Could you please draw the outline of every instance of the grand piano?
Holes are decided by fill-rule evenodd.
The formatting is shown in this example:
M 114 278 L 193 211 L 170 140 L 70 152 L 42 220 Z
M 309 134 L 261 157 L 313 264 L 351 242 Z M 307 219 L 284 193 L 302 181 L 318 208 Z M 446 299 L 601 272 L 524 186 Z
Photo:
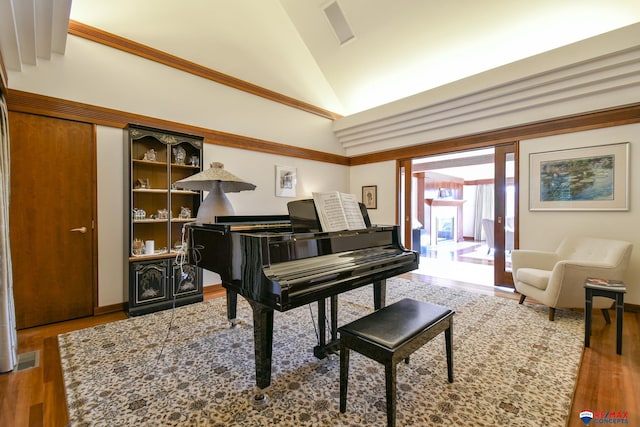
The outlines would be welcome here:
M 283 312 L 314 302 L 318 304 L 318 344 L 314 349 L 314 356 L 321 358 L 336 350 L 339 344 L 337 336 L 338 294 L 370 284 L 373 284 L 374 308 L 379 309 L 385 305 L 386 279 L 417 269 L 419 258 L 416 252 L 405 249 L 400 242 L 398 226 L 371 226 L 365 207 L 360 205 L 367 229 L 336 232 L 322 232 L 312 200 L 301 200 L 288 203 L 289 215 L 231 216 L 217 217 L 215 223 L 191 223 L 186 225 L 188 263 L 218 273 L 227 296 L 227 316 L 234 326 L 238 293 L 248 301 L 253 312 L 257 399 L 264 398 L 264 390 L 270 385 L 274 310 Z M 326 299 L 330 301 L 331 336 L 328 342 L 326 334 Z

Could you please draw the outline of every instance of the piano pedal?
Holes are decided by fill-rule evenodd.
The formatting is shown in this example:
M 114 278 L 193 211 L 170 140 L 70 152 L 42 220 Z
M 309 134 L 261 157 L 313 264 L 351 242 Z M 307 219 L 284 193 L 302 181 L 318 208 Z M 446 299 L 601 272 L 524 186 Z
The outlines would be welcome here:
M 232 328 L 233 328 L 238 324 L 237 319 L 233 318 L 235 319 L 229 319 L 231 327 Z

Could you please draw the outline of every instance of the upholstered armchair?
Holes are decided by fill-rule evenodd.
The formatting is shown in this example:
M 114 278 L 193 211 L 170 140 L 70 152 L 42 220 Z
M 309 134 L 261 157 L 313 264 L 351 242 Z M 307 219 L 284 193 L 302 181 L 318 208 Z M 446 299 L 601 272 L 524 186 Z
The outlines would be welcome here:
M 555 308 L 584 308 L 585 304 L 584 282 L 587 277 L 596 277 L 606 279 L 624 280 L 624 275 L 629 263 L 632 247 L 631 242 L 591 237 L 566 237 L 554 252 L 517 249 L 511 253 L 512 273 L 516 290 L 521 294 L 520 305 L 529 297 L 549 307 L 549 320 L 554 320 Z M 614 300 L 595 296 L 592 307 L 601 309 L 608 324 L 610 320 L 608 310 Z
M 485 235 L 486 241 L 488 248 L 487 254 L 491 253 L 495 246 L 494 237 L 494 220 L 489 218 L 483 218 L 482 221 L 482 227 Z M 505 231 L 505 252 L 511 252 L 514 247 L 514 235 L 513 218 L 511 217 L 506 218 Z

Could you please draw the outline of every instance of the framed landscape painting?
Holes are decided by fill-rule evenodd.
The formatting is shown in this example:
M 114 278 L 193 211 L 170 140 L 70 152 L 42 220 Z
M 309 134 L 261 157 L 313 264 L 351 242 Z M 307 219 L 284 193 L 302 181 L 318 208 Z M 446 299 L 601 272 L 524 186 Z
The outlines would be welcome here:
M 629 142 L 530 154 L 530 210 L 628 210 L 629 150 Z

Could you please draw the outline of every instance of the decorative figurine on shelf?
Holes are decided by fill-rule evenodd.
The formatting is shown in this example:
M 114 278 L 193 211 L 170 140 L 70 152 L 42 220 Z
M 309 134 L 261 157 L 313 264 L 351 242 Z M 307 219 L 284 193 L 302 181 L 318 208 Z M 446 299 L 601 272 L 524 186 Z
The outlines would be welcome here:
M 134 188 L 137 189 L 146 189 L 150 188 L 149 183 L 149 179 L 147 178 L 145 179 L 137 179 L 134 185 Z
M 199 165 L 199 157 L 195 155 L 192 155 L 190 158 L 190 162 L 191 166 L 198 167 Z
M 173 152 L 175 159 L 175 163 L 179 165 L 183 165 L 185 164 L 186 152 L 184 148 L 179 146 L 174 148 L 173 147 Z
M 144 220 L 146 217 L 146 211 L 142 210 L 144 209 L 133 208 L 133 219 L 136 220 Z
M 186 207 L 181 207 L 180 213 L 179 214 L 179 218 L 182 219 L 187 219 L 191 218 L 191 209 L 190 209 Z
M 154 149 L 152 148 L 145 153 L 143 158 L 142 160 L 152 161 L 156 161 L 156 153 Z
M 132 245 L 132 255 L 136 256 L 143 255 L 145 250 L 145 246 L 143 241 L 141 239 L 135 238 L 134 239 Z

